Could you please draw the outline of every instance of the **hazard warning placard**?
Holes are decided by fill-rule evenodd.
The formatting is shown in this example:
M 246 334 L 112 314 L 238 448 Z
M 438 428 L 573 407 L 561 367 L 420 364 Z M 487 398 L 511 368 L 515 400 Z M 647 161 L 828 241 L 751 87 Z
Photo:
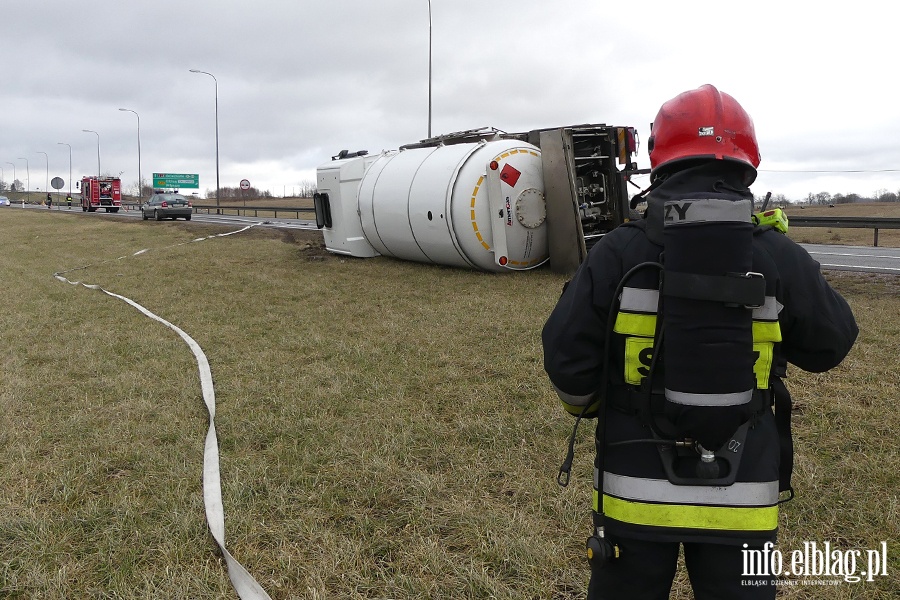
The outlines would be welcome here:
M 522 173 L 514 167 L 509 164 L 505 164 L 500 173 L 500 179 L 511 187 L 515 186 L 518 180 Z

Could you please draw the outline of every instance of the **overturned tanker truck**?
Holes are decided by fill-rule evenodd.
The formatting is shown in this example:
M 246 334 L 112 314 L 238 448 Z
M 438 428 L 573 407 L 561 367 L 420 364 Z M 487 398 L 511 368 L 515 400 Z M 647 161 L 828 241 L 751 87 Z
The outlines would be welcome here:
M 389 256 L 399 259 L 497 272 L 527 270 L 549 263 L 552 270 L 562 273 L 574 273 L 594 241 L 630 218 L 627 184 L 631 175 L 649 172 L 638 169 L 634 159 L 639 142 L 634 128 L 592 124 L 535 130 L 514 135 L 491 128 L 481 128 L 435 137 L 378 154 L 342 151 L 317 169 L 316 219 L 329 252 L 359 257 Z

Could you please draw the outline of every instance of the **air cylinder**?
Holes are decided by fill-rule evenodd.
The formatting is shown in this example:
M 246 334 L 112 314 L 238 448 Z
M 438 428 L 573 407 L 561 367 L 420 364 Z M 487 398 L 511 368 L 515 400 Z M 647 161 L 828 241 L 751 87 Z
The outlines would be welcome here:
M 729 277 L 752 272 L 752 243 L 753 227 L 750 220 L 751 205 L 749 200 L 702 198 L 666 202 L 663 317 L 664 327 L 665 395 L 671 412 L 673 408 L 679 436 L 697 439 L 706 449 L 717 450 L 749 416 L 747 412 L 755 386 L 751 312 L 747 307 L 706 297 L 686 297 L 685 293 L 669 294 L 668 281 L 695 281 L 698 289 L 708 282 L 725 281 L 717 285 L 728 285 Z

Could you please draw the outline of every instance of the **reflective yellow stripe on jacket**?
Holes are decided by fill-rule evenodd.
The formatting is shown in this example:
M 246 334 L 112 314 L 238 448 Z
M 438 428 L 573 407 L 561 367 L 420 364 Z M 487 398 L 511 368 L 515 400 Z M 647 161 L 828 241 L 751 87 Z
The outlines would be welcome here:
M 778 482 L 737 482 L 728 487 L 705 486 L 677 486 L 666 480 L 631 477 L 605 472 L 604 477 L 603 511 L 608 518 L 638 525 L 679 529 L 758 532 L 774 531 L 777 527 L 778 515 Z M 594 511 L 599 510 L 597 488 L 594 489 Z

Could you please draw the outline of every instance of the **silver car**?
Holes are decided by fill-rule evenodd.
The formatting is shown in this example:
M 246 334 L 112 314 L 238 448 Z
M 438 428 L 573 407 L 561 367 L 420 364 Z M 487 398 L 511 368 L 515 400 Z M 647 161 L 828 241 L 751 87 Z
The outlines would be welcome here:
M 166 193 L 162 194 L 155 194 L 141 207 L 142 217 L 145 221 L 151 217 L 158 221 L 168 218 L 174 219 L 183 218 L 190 221 L 193 210 L 191 201 L 182 195 L 173 193 Z

